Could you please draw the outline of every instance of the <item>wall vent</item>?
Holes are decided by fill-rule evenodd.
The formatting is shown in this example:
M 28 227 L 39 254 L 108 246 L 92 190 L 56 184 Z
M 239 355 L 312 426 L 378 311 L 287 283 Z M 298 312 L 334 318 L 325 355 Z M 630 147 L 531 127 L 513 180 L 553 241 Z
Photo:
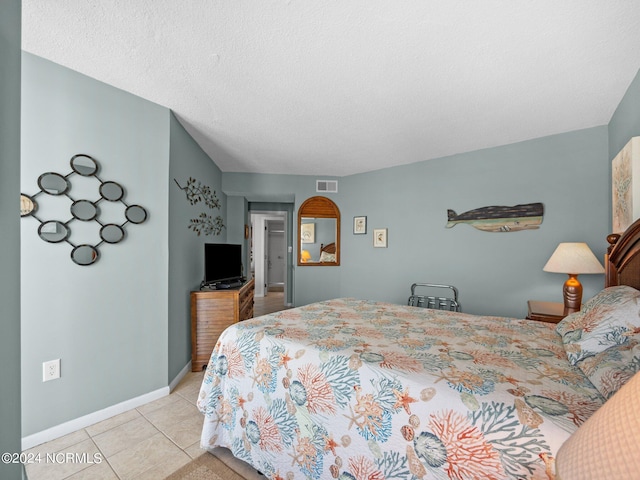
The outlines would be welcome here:
M 316 180 L 316 193 L 338 193 L 338 184 L 337 180 Z

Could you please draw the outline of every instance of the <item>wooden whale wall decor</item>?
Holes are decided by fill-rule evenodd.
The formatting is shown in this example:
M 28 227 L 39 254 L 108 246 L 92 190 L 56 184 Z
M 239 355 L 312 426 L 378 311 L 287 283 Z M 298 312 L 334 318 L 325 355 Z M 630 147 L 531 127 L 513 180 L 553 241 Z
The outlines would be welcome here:
M 450 209 L 447 210 L 448 220 L 445 228 L 451 228 L 460 223 L 468 224 L 479 230 L 491 232 L 510 232 L 531 229 L 537 229 L 542 222 L 544 209 L 542 203 L 532 203 L 512 206 L 489 206 L 476 209 L 459 214 Z

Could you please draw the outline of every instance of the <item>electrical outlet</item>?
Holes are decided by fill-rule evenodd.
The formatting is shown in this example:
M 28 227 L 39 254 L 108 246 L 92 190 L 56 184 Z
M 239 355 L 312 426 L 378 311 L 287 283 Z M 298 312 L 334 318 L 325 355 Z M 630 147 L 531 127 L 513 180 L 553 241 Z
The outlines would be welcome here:
M 60 378 L 60 359 L 55 359 L 47 362 L 43 362 L 43 382 L 44 382 Z

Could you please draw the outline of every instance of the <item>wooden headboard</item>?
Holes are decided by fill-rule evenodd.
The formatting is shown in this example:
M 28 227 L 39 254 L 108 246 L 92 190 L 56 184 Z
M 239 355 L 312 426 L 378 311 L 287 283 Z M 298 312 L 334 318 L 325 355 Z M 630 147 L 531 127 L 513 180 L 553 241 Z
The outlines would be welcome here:
M 327 244 L 326 246 L 322 244 L 321 245 L 320 249 L 321 253 L 324 252 L 331 254 L 335 254 L 336 252 L 336 244 L 334 243 L 329 243 L 331 244 Z
M 607 238 L 609 245 L 605 259 L 605 287 L 621 285 L 628 285 L 640 290 L 640 219 L 635 222 L 622 234 L 610 234 Z

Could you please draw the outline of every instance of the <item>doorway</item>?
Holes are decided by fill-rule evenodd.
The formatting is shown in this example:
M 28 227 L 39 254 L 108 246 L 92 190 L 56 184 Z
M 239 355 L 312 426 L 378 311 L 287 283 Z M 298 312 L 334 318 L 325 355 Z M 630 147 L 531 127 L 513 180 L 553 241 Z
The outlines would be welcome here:
M 288 303 L 289 293 L 289 281 L 287 273 L 290 265 L 291 248 L 288 244 L 288 211 L 250 211 L 251 215 L 252 236 L 251 241 L 251 267 L 255 282 L 255 298 L 266 297 L 270 291 L 276 296 L 281 297 L 283 307 L 292 306 Z
M 266 285 L 267 283 L 266 292 L 284 292 L 286 265 L 286 255 L 285 226 L 283 220 L 265 220 L 266 230 Z

